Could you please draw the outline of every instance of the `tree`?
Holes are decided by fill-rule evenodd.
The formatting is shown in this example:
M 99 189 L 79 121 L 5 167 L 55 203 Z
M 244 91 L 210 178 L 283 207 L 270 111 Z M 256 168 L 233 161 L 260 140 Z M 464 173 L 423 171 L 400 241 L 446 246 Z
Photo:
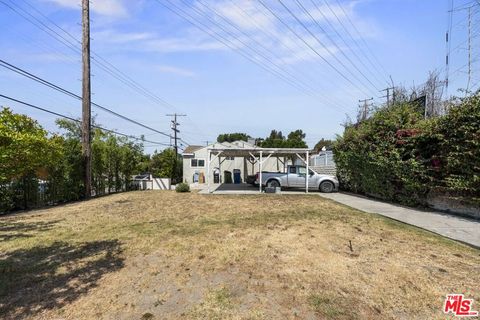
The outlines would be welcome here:
M 25 176 L 47 166 L 58 156 L 59 150 L 56 140 L 50 140 L 47 135 L 47 131 L 45 130 L 34 120 L 25 115 L 15 114 L 8 108 L 3 108 L 0 112 L 0 181 L 7 181 Z
M 289 135 L 288 133 L 286 147 L 293 148 L 309 148 L 304 140 L 306 136 L 306 135 L 301 129 L 290 132 Z
M 326 150 L 331 150 L 332 146 L 333 146 L 333 142 L 332 140 L 328 140 L 323 138 L 320 138 L 322 139 L 318 141 L 314 147 L 314 151 L 318 153 L 319 152 L 325 147 Z
M 160 152 L 155 151 L 151 158 L 151 172 L 155 177 L 164 178 L 172 178 L 172 181 L 181 181 L 182 177 L 182 160 L 179 156 L 175 161 L 175 152 L 173 148 L 167 148 Z
M 49 137 L 47 131 L 42 128 L 36 121 L 25 115 L 15 114 L 8 108 L 3 108 L 0 112 L 0 186 L 10 186 L 10 188 L 0 188 L 0 210 L 7 210 L 15 208 L 28 208 L 31 202 L 36 201 L 38 186 L 38 180 L 34 178 L 38 175 L 45 179 L 49 177 L 48 168 L 52 166 L 62 156 L 61 147 L 56 136 Z
M 286 138 L 282 133 L 282 131 L 272 130 L 269 136 L 264 140 L 260 144 L 261 147 L 268 148 L 307 148 L 307 144 L 304 140 L 306 136 L 302 130 L 296 130 L 289 133 Z
M 245 133 L 228 133 L 224 134 L 220 134 L 217 138 L 217 142 L 221 143 L 224 142 L 244 141 L 249 141 L 247 140 L 251 138 L 251 136 Z

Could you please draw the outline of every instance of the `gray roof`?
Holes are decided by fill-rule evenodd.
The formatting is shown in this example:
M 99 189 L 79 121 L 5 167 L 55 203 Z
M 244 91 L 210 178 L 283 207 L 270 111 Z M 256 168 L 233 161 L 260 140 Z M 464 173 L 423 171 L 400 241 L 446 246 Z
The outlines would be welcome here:
M 186 147 L 183 153 L 186 154 L 191 154 L 205 147 L 203 146 L 194 145 L 190 145 Z

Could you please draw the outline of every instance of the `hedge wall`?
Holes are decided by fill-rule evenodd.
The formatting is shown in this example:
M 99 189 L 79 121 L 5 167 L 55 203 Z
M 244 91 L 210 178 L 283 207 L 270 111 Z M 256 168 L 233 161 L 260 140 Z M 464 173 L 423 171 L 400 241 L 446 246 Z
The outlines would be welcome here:
M 410 205 L 426 205 L 426 195 L 433 190 L 474 199 L 480 197 L 480 96 L 477 94 L 454 105 L 447 115 L 425 121 L 417 106 L 407 103 L 403 103 L 379 110 L 370 118 L 356 125 L 348 126 L 342 136 L 338 138 L 333 146 L 339 179 L 343 188 L 351 191 L 370 195 L 387 200 L 391 200 Z

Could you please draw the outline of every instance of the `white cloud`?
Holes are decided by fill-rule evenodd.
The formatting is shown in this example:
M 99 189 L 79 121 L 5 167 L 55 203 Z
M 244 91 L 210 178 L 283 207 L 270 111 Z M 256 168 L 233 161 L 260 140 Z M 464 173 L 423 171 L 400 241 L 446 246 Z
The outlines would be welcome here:
M 161 65 L 156 67 L 155 68 L 155 69 L 163 73 L 167 73 L 174 74 L 179 76 L 188 77 L 193 77 L 197 75 L 193 72 L 193 71 L 185 69 L 172 66 L 165 65 Z
M 122 17 L 127 16 L 127 9 L 123 0 L 95 0 L 91 2 L 91 7 L 92 11 L 98 14 L 115 17 Z M 79 8 L 81 1 L 79 0 L 47 0 L 61 6 L 69 8 Z
M 123 44 L 133 42 L 140 42 L 146 40 L 155 38 L 155 35 L 153 33 L 145 32 L 119 32 L 115 30 L 111 29 L 107 29 L 93 33 L 93 38 L 104 43 L 106 42 L 118 44 Z
M 165 38 L 159 37 L 154 38 L 144 41 L 140 47 L 144 50 L 158 52 L 162 52 L 166 53 L 177 52 L 202 51 L 209 51 L 226 50 L 226 47 L 221 43 L 196 30 L 188 30 L 185 34 L 181 36 Z

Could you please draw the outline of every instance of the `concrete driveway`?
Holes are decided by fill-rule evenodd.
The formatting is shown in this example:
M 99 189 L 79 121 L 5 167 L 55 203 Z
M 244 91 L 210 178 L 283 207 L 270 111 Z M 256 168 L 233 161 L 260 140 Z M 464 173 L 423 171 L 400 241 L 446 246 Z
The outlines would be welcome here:
M 460 217 L 435 211 L 428 210 L 428 211 L 414 209 L 383 202 L 360 196 L 343 193 L 320 193 L 319 195 L 356 209 L 363 211 L 382 215 L 402 222 L 422 228 L 446 237 L 466 243 L 475 247 L 480 248 L 480 221 Z

